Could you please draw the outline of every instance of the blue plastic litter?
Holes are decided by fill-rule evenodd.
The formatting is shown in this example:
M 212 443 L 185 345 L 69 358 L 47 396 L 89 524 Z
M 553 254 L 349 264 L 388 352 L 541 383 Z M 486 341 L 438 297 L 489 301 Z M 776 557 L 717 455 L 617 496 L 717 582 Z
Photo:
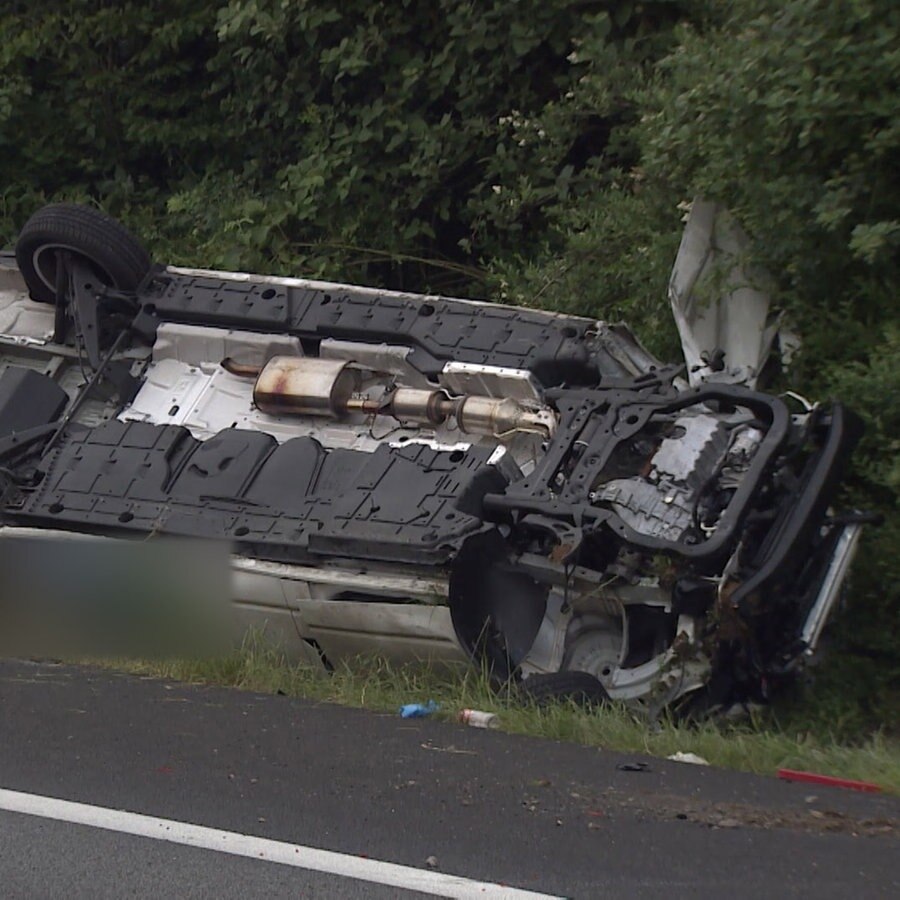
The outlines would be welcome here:
M 414 718 L 425 717 L 437 711 L 440 707 L 433 700 L 429 700 L 426 704 L 417 703 L 409 704 L 402 706 L 399 711 L 402 718 Z

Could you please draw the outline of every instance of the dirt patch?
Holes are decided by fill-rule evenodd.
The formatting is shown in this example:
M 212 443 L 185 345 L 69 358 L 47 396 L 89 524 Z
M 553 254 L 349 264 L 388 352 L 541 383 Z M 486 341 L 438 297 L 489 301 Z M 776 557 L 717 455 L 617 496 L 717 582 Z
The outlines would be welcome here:
M 602 794 L 604 804 L 625 811 L 636 812 L 643 818 L 659 821 L 677 819 L 716 828 L 732 828 L 747 827 L 765 829 L 779 828 L 818 834 L 847 834 L 869 837 L 900 837 L 900 822 L 895 818 L 861 818 L 810 803 L 810 809 L 794 810 L 774 809 L 739 803 L 707 803 L 697 799 L 659 793 L 648 794 L 630 793 L 609 789 Z

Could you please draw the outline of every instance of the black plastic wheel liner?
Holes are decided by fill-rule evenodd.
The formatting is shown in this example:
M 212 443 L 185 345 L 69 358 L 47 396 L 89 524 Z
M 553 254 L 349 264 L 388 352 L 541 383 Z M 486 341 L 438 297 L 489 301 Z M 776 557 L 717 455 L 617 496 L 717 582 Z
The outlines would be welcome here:
M 523 572 L 515 571 L 509 561 L 510 549 L 498 531 L 489 531 L 469 538 L 463 545 L 452 566 L 450 580 L 449 603 L 453 624 L 460 644 L 476 662 L 486 662 L 492 677 L 500 681 L 507 681 L 531 649 L 546 612 L 548 589 Z

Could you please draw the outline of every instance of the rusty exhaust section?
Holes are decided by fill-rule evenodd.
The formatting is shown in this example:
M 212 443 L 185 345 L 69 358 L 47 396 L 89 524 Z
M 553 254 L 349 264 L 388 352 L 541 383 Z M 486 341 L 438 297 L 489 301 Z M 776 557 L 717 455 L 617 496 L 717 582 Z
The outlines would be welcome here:
M 259 373 L 253 391 L 254 402 L 263 412 L 273 415 L 312 415 L 338 418 L 347 413 L 350 399 L 359 386 L 359 373 L 346 361 L 304 357 L 279 356 L 271 359 Z
M 279 356 L 271 358 L 262 369 L 236 363 L 228 358 L 221 363 L 229 373 L 243 377 L 257 377 L 253 392 L 254 402 L 260 410 L 272 415 L 307 415 L 341 418 L 353 413 L 390 416 L 402 423 L 414 423 L 434 427 L 447 424 L 464 433 L 492 436 L 499 439 L 518 433 L 533 433 L 548 437 L 555 433 L 556 416 L 547 407 L 531 408 L 512 398 L 495 398 L 472 395 L 453 397 L 443 390 L 397 388 L 388 392 L 380 399 L 353 396 L 360 390 L 360 371 L 347 361 L 316 358 Z

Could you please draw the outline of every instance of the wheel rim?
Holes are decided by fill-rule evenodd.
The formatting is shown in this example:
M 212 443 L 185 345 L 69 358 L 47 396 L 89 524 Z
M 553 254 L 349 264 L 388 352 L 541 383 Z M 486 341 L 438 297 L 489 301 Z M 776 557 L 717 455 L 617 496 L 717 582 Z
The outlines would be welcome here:
M 60 252 L 67 251 L 73 253 L 90 266 L 92 271 L 100 282 L 107 286 L 117 287 L 116 281 L 108 271 L 94 260 L 86 256 L 76 247 L 54 243 L 42 245 L 35 250 L 32 256 L 32 264 L 36 275 L 50 291 L 55 294 L 56 288 L 56 276 Z
M 608 689 L 612 686 L 615 673 L 619 667 L 623 648 L 624 636 L 620 627 L 611 620 L 606 627 L 589 626 L 576 635 L 568 646 L 563 668 L 586 672 L 597 678 L 604 687 Z

